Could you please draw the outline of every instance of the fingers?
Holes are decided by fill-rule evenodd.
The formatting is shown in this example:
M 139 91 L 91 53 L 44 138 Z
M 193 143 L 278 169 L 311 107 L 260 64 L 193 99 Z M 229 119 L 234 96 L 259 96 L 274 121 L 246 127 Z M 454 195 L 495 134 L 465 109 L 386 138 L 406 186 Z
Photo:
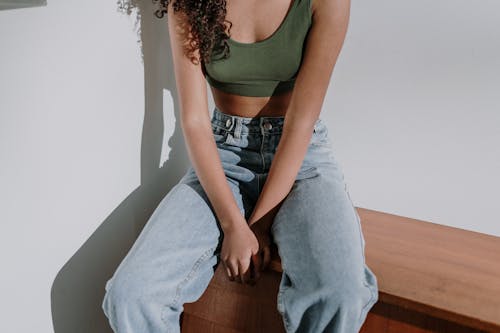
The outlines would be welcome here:
M 255 284 L 255 271 L 251 261 L 251 257 L 250 259 L 237 261 L 233 262 L 229 260 L 223 261 L 225 267 L 226 273 L 230 281 L 234 281 L 240 283 L 247 284 L 251 284 L 251 285 Z M 256 254 L 255 257 L 260 257 L 260 254 Z M 258 278 L 260 274 L 256 272 Z M 260 266 L 259 262 L 256 267 Z M 260 262 L 262 260 L 256 259 Z
M 250 268 L 250 259 L 242 261 L 241 262 L 240 260 L 238 268 L 239 270 L 241 283 L 246 284 L 246 283 L 250 283 L 251 278 L 250 273 L 251 272 L 249 268 Z
M 261 271 L 265 269 L 269 265 L 270 259 L 270 248 L 267 245 L 255 253 L 250 255 L 248 259 L 242 259 L 238 260 L 233 258 L 232 260 L 229 258 L 223 261 L 226 273 L 230 281 L 233 281 L 244 284 L 249 284 L 253 285 L 261 276 Z
M 230 281 L 233 281 L 238 278 L 238 270 L 237 265 L 233 264 L 231 261 L 227 260 L 223 260 L 223 263 L 225 267 L 227 275 L 228 275 Z
M 230 268 L 225 265 L 225 267 L 227 275 L 228 276 L 230 281 L 234 281 L 234 278 L 232 273 L 230 269 Z

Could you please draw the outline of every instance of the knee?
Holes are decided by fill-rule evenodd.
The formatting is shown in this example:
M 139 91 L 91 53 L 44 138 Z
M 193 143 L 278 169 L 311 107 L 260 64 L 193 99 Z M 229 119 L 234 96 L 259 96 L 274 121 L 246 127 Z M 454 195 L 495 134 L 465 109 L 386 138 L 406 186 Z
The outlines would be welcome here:
M 333 289 L 326 293 L 326 297 L 330 304 L 335 304 L 339 313 L 347 318 L 351 318 L 353 320 L 363 321 L 368 311 L 378 300 L 378 289 L 376 284 L 367 283 L 366 280 L 361 281 L 357 280 L 358 281 L 343 281 L 343 283 L 337 285 L 337 289 Z
M 104 297 L 102 301 L 102 309 L 108 317 L 112 316 L 113 317 L 120 316 L 142 307 L 142 305 L 147 304 L 147 290 L 144 290 L 149 283 L 142 282 L 138 274 L 116 274 L 106 282 Z
M 317 271 L 316 287 L 320 294 L 321 300 L 337 308 L 342 312 L 350 313 L 354 315 L 361 315 L 363 311 L 378 300 L 378 288 L 376 278 L 371 271 L 365 268 L 365 271 L 346 267 L 344 271 L 338 270 L 321 270 Z
M 362 283 L 352 283 L 344 285 L 332 284 L 323 286 L 305 293 L 293 292 L 293 288 L 288 290 L 282 295 L 280 301 L 285 304 L 287 323 L 292 327 L 297 327 L 297 332 L 310 331 L 310 323 L 315 323 L 314 331 L 320 332 L 358 332 L 370 309 L 378 299 L 376 287 L 371 289 L 366 285 Z

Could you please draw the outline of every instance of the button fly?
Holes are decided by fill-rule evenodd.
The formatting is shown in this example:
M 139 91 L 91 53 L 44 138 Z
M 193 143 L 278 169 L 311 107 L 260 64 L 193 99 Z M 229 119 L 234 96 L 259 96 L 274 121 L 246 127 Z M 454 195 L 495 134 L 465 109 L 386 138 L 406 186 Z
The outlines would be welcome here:
M 268 130 L 272 129 L 272 124 L 268 122 L 267 122 L 265 123 L 264 124 L 264 128 Z
M 226 123 L 226 127 L 230 127 L 231 123 L 231 119 L 227 119 Z

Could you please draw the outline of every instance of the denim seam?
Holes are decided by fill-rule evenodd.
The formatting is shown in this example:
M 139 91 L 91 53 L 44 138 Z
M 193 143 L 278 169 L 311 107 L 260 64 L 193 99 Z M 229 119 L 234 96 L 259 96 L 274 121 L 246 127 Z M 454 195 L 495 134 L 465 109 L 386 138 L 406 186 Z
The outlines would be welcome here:
M 343 174 L 344 189 L 348 197 L 355 215 L 357 224 L 358 226 L 360 242 L 362 256 L 363 258 L 363 262 L 367 261 L 366 260 L 363 247 L 362 231 L 360 219 L 359 215 L 350 196 L 348 188 L 347 183 L 345 180 L 345 176 Z
M 363 280 L 363 284 L 369 289 L 371 296 L 369 300 L 363 307 L 360 313 L 360 315 L 358 319 L 358 321 L 361 321 L 368 311 L 370 305 L 373 305 L 373 302 L 375 298 L 375 290 L 367 284 L 365 280 Z
M 279 292 L 277 298 L 278 309 L 281 314 L 284 326 L 286 333 L 291 332 L 290 328 L 290 324 L 288 320 L 286 312 L 284 303 L 282 297 L 283 299 L 283 293 L 290 287 L 283 287 Z
M 264 144 L 266 135 L 265 134 L 264 129 L 265 128 L 261 127 L 261 139 L 260 154 L 262 161 L 262 170 L 266 171 L 265 166 L 265 157 L 263 153 Z
M 257 193 L 259 197 L 260 194 L 260 174 L 256 174 L 257 178 Z
M 289 286 L 285 286 L 280 289 L 278 293 L 277 298 L 278 311 L 280 312 L 286 333 L 291 332 L 290 325 L 287 315 L 285 305 L 283 300 L 283 296 L 284 292 L 290 288 Z M 282 278 L 283 280 L 283 275 L 286 274 L 286 269 L 285 265 L 282 261 L 281 263 L 282 267 Z M 278 252 L 279 254 L 279 250 L 278 248 Z
M 165 319 L 165 314 L 167 307 L 173 307 L 177 306 L 181 295 L 182 289 L 193 277 L 196 272 L 200 266 L 209 256 L 216 249 L 212 247 L 203 253 L 197 260 L 194 264 L 190 271 L 182 281 L 177 285 L 176 289 L 176 293 L 173 300 L 168 304 L 166 304 L 161 312 L 161 319 L 170 332 L 169 322 Z
M 361 251 L 363 259 L 363 264 L 366 265 L 366 260 L 362 243 L 362 231 L 360 218 L 358 213 L 353 203 L 348 190 L 347 184 L 345 180 L 345 176 L 344 179 L 344 184 L 345 184 L 344 188 L 350 201 L 355 214 L 359 230 L 359 235 L 361 243 Z M 375 289 L 370 286 L 367 282 L 365 278 L 363 278 L 363 285 L 369 289 L 370 293 L 370 298 L 364 305 L 361 310 L 360 315 L 358 318 L 358 321 L 362 321 L 361 320 L 366 313 L 368 309 L 368 307 L 372 304 L 375 297 Z

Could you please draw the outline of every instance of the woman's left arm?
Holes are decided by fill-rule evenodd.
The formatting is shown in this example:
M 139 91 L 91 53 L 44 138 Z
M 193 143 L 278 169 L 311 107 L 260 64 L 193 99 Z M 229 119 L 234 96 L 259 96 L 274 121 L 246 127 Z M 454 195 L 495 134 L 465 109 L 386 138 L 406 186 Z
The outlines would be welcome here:
M 283 126 L 283 131 L 264 186 L 248 221 L 250 225 L 256 222 L 269 227 L 282 202 L 291 190 L 308 148 L 313 131 L 314 125 L 319 116 L 334 67 L 343 44 L 349 22 L 350 0 L 314 0 L 312 23 L 306 42 L 304 54 Z

